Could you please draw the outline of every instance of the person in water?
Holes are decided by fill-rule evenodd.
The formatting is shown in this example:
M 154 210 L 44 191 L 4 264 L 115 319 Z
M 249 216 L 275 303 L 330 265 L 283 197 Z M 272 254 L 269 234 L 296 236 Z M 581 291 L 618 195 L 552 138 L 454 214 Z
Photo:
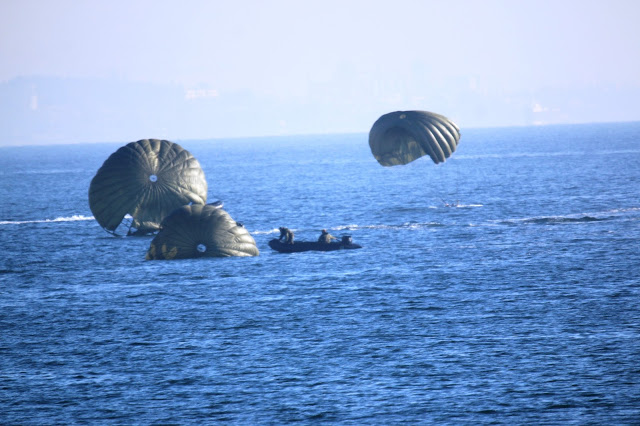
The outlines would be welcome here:
M 292 231 L 285 227 L 280 227 L 279 230 L 280 230 L 280 234 L 279 241 L 285 240 L 284 242 L 288 244 L 293 244 L 294 238 L 294 234 Z
M 327 244 L 331 242 L 331 240 L 337 240 L 337 238 L 333 236 L 326 231 L 326 229 L 323 229 L 321 235 L 318 240 L 319 243 Z

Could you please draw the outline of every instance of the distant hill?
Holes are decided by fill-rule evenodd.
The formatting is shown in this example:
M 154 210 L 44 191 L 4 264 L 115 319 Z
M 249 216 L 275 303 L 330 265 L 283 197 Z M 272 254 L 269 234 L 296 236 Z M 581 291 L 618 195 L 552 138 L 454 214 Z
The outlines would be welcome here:
M 380 114 L 399 109 L 427 109 L 447 115 L 463 128 L 586 122 L 631 121 L 640 119 L 640 88 L 634 91 L 605 88 L 578 90 L 551 90 L 535 93 L 507 93 L 497 90 L 480 90 L 460 81 L 432 82 L 441 86 L 438 91 L 428 86 L 429 82 L 422 82 L 422 90 L 409 95 L 395 92 L 393 88 L 380 88 L 377 82 L 362 80 L 345 93 L 332 86 L 330 82 L 310 89 L 303 97 L 283 97 L 276 94 L 259 94 L 246 91 L 227 92 L 208 86 L 188 88 L 175 84 L 157 84 L 116 79 L 86 79 L 35 76 L 18 78 L 0 83 L 0 145 L 133 141 L 144 138 L 165 138 L 173 140 L 296 134 L 367 132 Z

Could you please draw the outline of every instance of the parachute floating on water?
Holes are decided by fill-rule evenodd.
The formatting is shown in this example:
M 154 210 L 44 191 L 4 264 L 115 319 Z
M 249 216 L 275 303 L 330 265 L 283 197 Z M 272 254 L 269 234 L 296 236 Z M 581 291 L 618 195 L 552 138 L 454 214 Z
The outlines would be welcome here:
M 161 230 L 154 238 L 146 255 L 146 260 L 163 260 L 208 257 L 259 256 L 259 251 L 253 238 L 243 225 L 233 220 L 228 213 L 217 205 L 207 204 L 209 205 L 186 205 L 175 210 L 163 220 Z
M 381 116 L 373 125 L 369 134 L 369 143 L 372 154 L 381 165 L 386 166 L 405 165 L 427 154 L 437 164 L 445 161 L 456 150 L 460 137 L 460 131 L 456 124 L 444 116 L 435 113 L 423 111 L 396 111 Z
M 167 215 L 180 206 L 188 204 L 205 204 L 207 195 L 207 183 L 202 169 L 197 159 L 179 145 L 166 140 L 146 139 L 130 143 L 120 148 L 107 159 L 92 180 L 89 189 L 89 204 L 94 216 L 100 225 L 109 233 L 119 234 L 124 217 L 131 218 L 126 233 L 146 234 L 158 231 L 161 222 Z

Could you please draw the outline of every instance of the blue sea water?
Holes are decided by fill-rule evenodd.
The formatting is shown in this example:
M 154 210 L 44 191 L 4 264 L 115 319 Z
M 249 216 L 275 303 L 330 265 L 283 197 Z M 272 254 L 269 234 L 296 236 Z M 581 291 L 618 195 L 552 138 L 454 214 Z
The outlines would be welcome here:
M 178 142 L 200 160 L 209 184 L 209 201 L 223 199 L 226 210 L 252 233 L 261 251 L 260 257 L 166 261 L 144 261 L 151 238 L 115 238 L 104 232 L 93 219 L 88 204 L 88 185 L 103 161 L 122 144 L 0 148 L 0 424 L 62 424 L 85 423 L 150 424 L 226 423 L 237 424 L 325 423 L 354 424 L 444 423 L 449 424 L 639 424 L 640 413 L 640 123 L 623 123 L 495 129 L 463 129 L 458 151 L 445 163 L 437 166 L 425 158 L 403 167 L 382 168 L 370 154 L 366 134 Z M 350 234 L 363 250 L 278 254 L 266 245 L 280 225 L 293 229 L 298 240 L 316 239 L 323 227 L 336 236 Z

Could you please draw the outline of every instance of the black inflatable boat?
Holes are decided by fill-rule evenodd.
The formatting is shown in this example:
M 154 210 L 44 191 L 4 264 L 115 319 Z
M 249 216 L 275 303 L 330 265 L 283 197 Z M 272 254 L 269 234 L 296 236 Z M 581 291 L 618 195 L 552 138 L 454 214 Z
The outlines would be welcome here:
M 324 243 L 307 241 L 296 241 L 292 244 L 282 242 L 278 239 L 271 239 L 268 244 L 271 248 L 282 253 L 290 253 L 312 251 L 332 251 L 350 249 L 359 249 L 363 246 L 353 243 L 350 236 L 343 236 L 341 241 L 328 243 Z

